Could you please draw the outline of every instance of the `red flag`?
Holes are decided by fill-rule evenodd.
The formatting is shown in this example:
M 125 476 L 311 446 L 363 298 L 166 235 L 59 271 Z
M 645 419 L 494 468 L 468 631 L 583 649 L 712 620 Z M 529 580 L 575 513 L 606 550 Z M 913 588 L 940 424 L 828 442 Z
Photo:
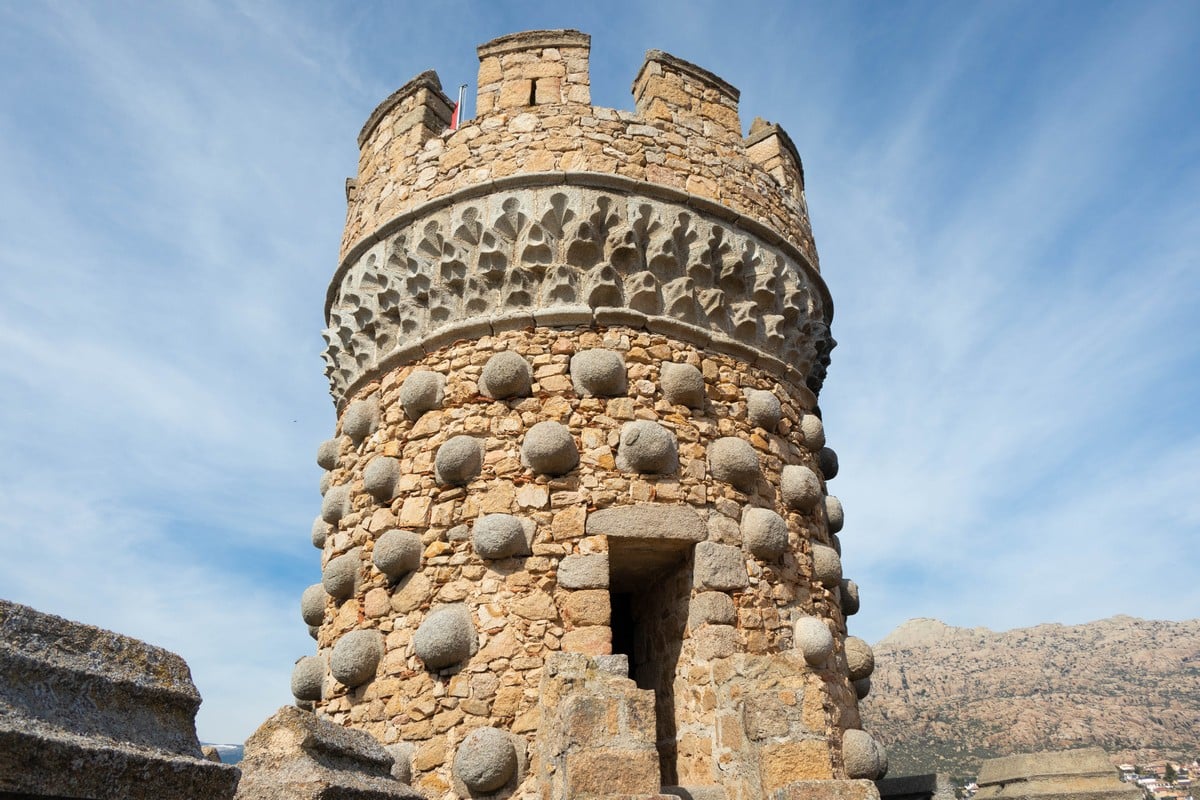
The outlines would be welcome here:
M 449 127 L 450 130 L 456 130 L 459 124 L 460 103 L 456 103 L 453 112 Z

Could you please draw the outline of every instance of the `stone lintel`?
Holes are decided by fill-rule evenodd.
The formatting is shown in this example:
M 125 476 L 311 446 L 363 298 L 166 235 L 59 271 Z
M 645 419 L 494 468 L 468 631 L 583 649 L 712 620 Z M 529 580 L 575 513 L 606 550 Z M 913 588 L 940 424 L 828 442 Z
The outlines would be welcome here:
M 639 503 L 634 505 L 605 508 L 589 513 L 586 523 L 586 535 L 603 535 L 613 538 L 673 540 L 683 543 L 699 542 L 707 539 L 707 526 L 704 520 L 691 506 L 656 503 Z

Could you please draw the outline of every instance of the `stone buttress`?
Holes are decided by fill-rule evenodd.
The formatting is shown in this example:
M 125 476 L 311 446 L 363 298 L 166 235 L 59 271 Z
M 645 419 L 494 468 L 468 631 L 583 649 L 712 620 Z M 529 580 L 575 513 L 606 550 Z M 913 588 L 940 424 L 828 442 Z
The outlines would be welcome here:
M 319 447 L 323 500 L 312 538 L 322 555 L 322 581 L 305 591 L 301 611 L 316 641 L 316 654 L 298 660 L 292 686 L 298 701 L 334 722 L 368 731 L 406 762 L 412 785 L 430 797 L 584 798 L 686 796 L 735 800 L 875 796 L 871 780 L 887 770 L 884 752 L 861 727 L 856 697 L 866 694 L 874 657 L 863 641 L 847 635 L 846 617 L 858 608 L 857 587 L 840 574 L 841 505 L 825 488 L 837 471 L 837 457 L 826 445 L 817 399 L 829 360 L 832 304 L 819 273 L 804 199 L 801 161 L 783 129 L 757 120 L 743 138 L 736 89 L 694 64 L 651 50 L 635 79 L 633 113 L 590 106 L 587 35 L 561 30 L 515 34 L 481 45 L 476 117 L 450 132 L 451 104 L 432 71 L 415 77 L 374 111 L 360 135 L 359 175 L 347 182 L 348 214 L 340 262 L 327 297 L 327 372 L 339 417 L 334 437 Z

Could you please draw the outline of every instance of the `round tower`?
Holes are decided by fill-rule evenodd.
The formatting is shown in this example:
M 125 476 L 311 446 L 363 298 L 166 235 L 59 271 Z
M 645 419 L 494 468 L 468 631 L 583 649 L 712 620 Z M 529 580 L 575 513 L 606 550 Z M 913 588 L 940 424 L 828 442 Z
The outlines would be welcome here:
M 847 635 L 846 616 L 858 609 L 857 587 L 841 575 L 841 504 L 826 492 L 838 463 L 825 441 L 817 400 L 829 358 L 832 304 L 818 270 L 797 151 L 781 127 L 756 120 L 743 138 L 736 88 L 698 66 L 654 50 L 633 81 L 633 112 L 590 105 L 587 34 L 559 29 L 506 35 L 479 47 L 477 117 L 449 131 L 452 106 L 433 71 L 415 77 L 376 108 L 361 132 L 358 176 L 347 182 L 348 214 L 339 264 L 327 296 L 327 371 L 338 416 L 334 437 L 319 447 L 323 500 L 312 538 L 322 553 L 322 582 L 306 590 L 301 606 L 318 651 L 298 662 L 292 684 L 298 700 L 338 723 L 367 730 L 397 753 L 413 785 L 430 797 L 657 798 L 665 787 L 683 787 L 697 797 L 800 799 L 836 789 L 839 796 L 867 797 L 886 768 L 883 750 L 861 729 L 856 697 L 867 692 L 873 657 L 865 642 Z

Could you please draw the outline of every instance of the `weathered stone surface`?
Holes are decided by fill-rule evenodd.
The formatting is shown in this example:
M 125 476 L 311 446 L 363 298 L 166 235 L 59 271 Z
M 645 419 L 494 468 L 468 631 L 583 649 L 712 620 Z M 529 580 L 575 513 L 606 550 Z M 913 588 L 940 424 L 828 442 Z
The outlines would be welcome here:
M 316 518 L 312 526 L 311 539 L 313 546 L 319 549 L 323 548 L 327 537 L 333 528 L 321 518 Z
M 703 376 L 699 369 L 689 364 L 668 363 L 662 364 L 660 381 L 664 399 L 673 404 L 687 406 L 691 408 L 701 408 L 705 400 L 705 384 Z
M 479 440 L 467 435 L 460 435 L 449 438 L 438 450 L 435 459 L 435 470 L 437 478 L 440 483 L 452 485 L 465 485 L 477 477 L 480 473 L 483 461 L 483 445 Z
M 381 502 L 387 502 L 391 500 L 395 493 L 396 484 L 400 476 L 400 467 L 398 459 L 385 456 L 376 456 L 367 465 L 363 472 L 363 488 L 377 500 Z
M 410 374 L 404 381 L 399 392 L 398 401 L 407 418 L 416 421 L 427 412 L 441 407 L 444 401 L 445 376 L 429 370 L 417 370 Z
M 437 607 L 430 611 L 413 636 L 413 647 L 415 655 L 423 662 L 428 669 L 437 670 L 457 664 L 467 659 L 477 647 L 478 638 L 473 617 L 469 608 L 461 602 Z
M 380 418 L 380 411 L 378 398 L 371 399 L 355 400 L 348 405 L 342 417 L 342 433 L 350 438 L 354 444 L 358 444 L 377 430 Z
M 336 525 L 350 510 L 350 487 L 346 485 L 332 486 L 323 497 L 321 515 L 322 520 L 332 525 Z
M 423 796 L 395 779 L 391 773 L 393 758 L 381 744 L 366 732 L 343 727 L 294 707 L 283 707 L 265 722 L 246 742 L 237 800 L 423 800 Z
M 520 354 L 510 351 L 505 351 L 493 355 L 484 366 L 479 382 L 480 393 L 492 399 L 504 399 L 529 396 L 532 384 L 532 371 L 528 362 Z
M 824 501 L 825 513 L 829 532 L 836 534 L 842 530 L 844 523 L 844 513 L 842 505 L 839 499 L 834 496 L 825 496 Z
M 857 698 L 861 700 L 867 697 L 871 688 L 871 679 L 869 677 L 856 680 L 852 682 L 853 687 Z
M 332 473 L 328 472 L 322 472 L 319 482 L 319 493 L 323 498 L 332 484 Z
M 459 746 L 454 758 L 453 769 L 455 776 L 474 792 L 492 792 L 504 786 L 516 775 L 518 763 L 517 752 L 512 738 L 508 733 L 492 727 L 483 727 L 470 732 Z
M 856 583 L 852 580 L 843 578 L 840 583 L 839 589 L 840 593 L 842 613 L 846 616 L 850 616 L 856 614 L 860 609 L 860 604 L 859 589 Z
M 523 465 L 538 473 L 554 476 L 564 475 L 574 469 L 579 461 L 579 450 L 568 427 L 556 421 L 546 420 L 535 424 L 528 429 L 522 443 L 521 456 Z
M 607 552 L 598 554 L 573 555 L 563 558 L 558 567 L 557 579 L 560 586 L 569 589 L 609 588 L 609 560 Z
M 874 781 L 859 779 L 857 780 L 797 780 L 788 782 L 784 787 L 769 794 L 769 800 L 880 800 L 880 794 Z
M 810 616 L 802 616 L 796 620 L 793 627 L 794 637 L 794 645 L 802 654 L 809 666 L 820 667 L 825 663 L 834 650 L 834 640 L 827 623 L 821 618 Z
M 611 605 L 609 591 L 601 589 L 579 590 L 570 592 L 562 604 L 562 613 L 563 619 L 570 627 L 583 627 L 597 625 L 609 625 L 611 620 Z
M 673 474 L 678 468 L 678 447 L 675 434 L 657 422 L 646 420 L 638 420 L 624 425 L 621 430 L 618 449 L 617 464 L 620 469 L 652 474 Z
M 375 543 L 372 554 L 372 559 L 376 568 L 393 580 L 397 579 L 415 570 L 419 569 L 423 550 L 423 544 L 419 535 L 414 531 L 393 530 L 383 533 Z
M 748 507 L 743 510 L 741 525 L 741 532 L 745 546 L 758 558 L 765 560 L 775 560 L 788 549 L 788 530 L 786 521 L 777 513 L 769 509 L 753 507 Z
M 317 462 L 319 466 L 328 471 L 336 468 L 340 453 L 341 441 L 338 437 L 322 442 L 319 446 L 317 452 Z
M 753 425 L 774 432 L 782 417 L 782 408 L 778 397 L 772 392 L 764 390 L 749 390 L 747 394 L 747 413 L 748 421 Z
M 870 677 L 875 667 L 873 652 L 869 644 L 859 637 L 850 636 L 845 639 L 844 648 L 848 672 L 851 681 Z
M 384 652 L 383 638 L 379 631 L 371 629 L 356 629 L 343 634 L 334 645 L 330 658 L 330 669 L 334 678 L 344 685 L 354 688 L 373 679 Z
M 322 689 L 325 673 L 325 664 L 323 659 L 317 656 L 306 656 L 299 659 L 294 666 L 291 681 L 291 690 L 294 697 L 301 701 L 315 701 L 322 699 Z
M 842 567 L 840 557 L 834 549 L 825 545 L 813 544 L 812 549 L 813 566 L 815 579 L 824 586 L 831 589 L 839 586 L 842 578 Z
M 318 626 L 323 622 L 326 604 L 327 593 L 323 584 L 319 583 L 308 586 L 302 594 L 301 601 L 302 617 L 305 623 L 311 626 Z
M 591 349 L 580 351 L 571 357 L 570 371 L 574 392 L 580 396 L 590 396 L 613 397 L 625 394 L 627 387 L 626 369 L 624 361 L 620 354 L 610 350 Z
M 361 564 L 361 552 L 359 548 L 355 548 L 348 552 L 332 559 L 326 564 L 322 574 L 322 584 L 328 594 L 338 600 L 344 600 L 353 595 L 359 580 Z
M 736 610 L 733 600 L 728 594 L 718 591 L 702 591 L 691 599 L 689 606 L 689 615 L 688 624 L 689 628 L 697 628 L 704 624 L 733 625 L 737 618 Z
M 818 464 L 825 481 L 831 480 L 837 476 L 839 469 L 839 464 L 837 455 L 835 451 L 828 447 L 823 447 L 818 454 Z
M 744 492 L 749 492 L 753 490 L 761 474 L 761 469 L 758 454 L 750 443 L 737 437 L 722 437 L 711 443 L 708 449 L 708 456 L 711 473 L 714 479 L 727 482 Z
M 529 547 L 524 524 L 520 518 L 509 514 L 488 514 L 477 519 L 472 529 L 472 544 L 477 554 L 484 559 L 501 559 L 529 553 Z
M 412 780 L 412 769 L 413 745 L 407 742 L 400 742 L 384 746 L 386 750 L 394 760 L 391 770 L 392 777 L 404 784 L 410 784 Z
M 587 535 L 601 535 L 618 538 L 644 538 L 698 542 L 707 538 L 707 526 L 704 519 L 690 506 L 661 503 L 639 503 L 633 505 L 612 507 L 591 512 L 587 515 L 586 530 Z
M 709 624 L 701 627 L 694 633 L 696 658 L 704 661 L 720 658 L 727 658 L 735 654 L 738 648 L 738 632 L 736 627 L 732 625 Z
M 875 779 L 881 775 L 880 753 L 879 747 L 873 738 L 863 730 L 850 729 L 845 731 L 842 738 L 842 755 L 844 768 L 847 776 L 853 779 Z
M 979 769 L 977 794 L 988 800 L 1003 798 L 1050 798 L 1062 800 L 1136 800 L 1141 792 L 1139 787 L 1121 782 L 1114 773 L 1111 761 L 1103 749 L 1095 747 L 1070 750 L 1019 754 L 984 760 Z
M 238 770 L 203 758 L 193 722 L 200 700 L 186 663 L 177 655 L 131 638 L 36 611 L 28 607 L 0 600 L 0 749 L 0 795 L 13 797 L 90 798 L 97 800 L 156 800 L 163 797 L 191 800 L 232 798 L 238 779 Z
M 805 414 L 801 417 L 799 429 L 800 436 L 806 448 L 811 451 L 817 453 L 825 446 L 825 436 L 822 420 L 814 414 Z
M 745 561 L 741 548 L 710 542 L 701 542 L 696 545 L 695 552 L 694 583 L 699 588 L 727 591 L 745 588 L 749 582 Z
M 781 483 L 783 499 L 788 506 L 799 511 L 810 511 L 823 497 L 820 480 L 812 470 L 805 466 L 799 465 L 788 465 L 783 468 Z

